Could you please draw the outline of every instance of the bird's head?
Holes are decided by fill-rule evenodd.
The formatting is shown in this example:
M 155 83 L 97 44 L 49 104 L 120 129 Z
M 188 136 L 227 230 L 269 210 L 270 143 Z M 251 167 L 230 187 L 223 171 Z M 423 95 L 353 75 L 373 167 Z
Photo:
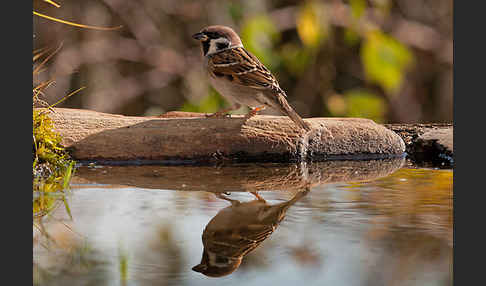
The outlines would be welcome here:
M 238 35 L 234 30 L 226 26 L 217 25 L 206 27 L 196 34 L 192 35 L 193 38 L 200 41 L 202 48 L 204 56 L 208 56 L 228 49 L 230 48 L 241 47 L 243 46 L 241 41 Z
M 200 263 L 192 268 L 192 270 L 203 274 L 210 277 L 220 277 L 228 275 L 235 271 L 240 265 L 242 261 L 242 257 L 228 257 L 209 252 L 205 249 L 203 252 L 203 256 Z

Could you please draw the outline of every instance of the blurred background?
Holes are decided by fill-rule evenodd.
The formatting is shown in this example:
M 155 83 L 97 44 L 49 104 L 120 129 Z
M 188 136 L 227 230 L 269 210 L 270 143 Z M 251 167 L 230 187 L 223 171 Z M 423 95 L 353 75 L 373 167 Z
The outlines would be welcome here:
M 453 122 L 453 0 L 326 0 L 302 1 L 280 0 L 201 1 L 189 0 L 85 0 L 81 1 L 57 0 L 58 7 L 41 0 L 33 1 L 33 11 L 61 19 L 88 25 L 111 27 L 122 25 L 120 29 L 105 31 L 74 27 L 34 16 L 33 49 L 61 47 L 42 72 L 33 78 L 34 86 L 49 79 L 55 80 L 43 93 L 43 99 L 52 104 L 80 87 L 87 87 L 61 103 L 57 107 L 83 108 L 110 113 L 147 116 L 177 110 L 200 112 L 215 112 L 227 103 L 212 89 L 203 68 L 203 61 L 199 43 L 190 36 L 208 25 L 228 25 L 238 32 L 246 48 L 255 55 L 273 72 L 288 95 L 290 103 L 302 117 L 336 116 L 341 117 L 364 117 L 383 123 Z

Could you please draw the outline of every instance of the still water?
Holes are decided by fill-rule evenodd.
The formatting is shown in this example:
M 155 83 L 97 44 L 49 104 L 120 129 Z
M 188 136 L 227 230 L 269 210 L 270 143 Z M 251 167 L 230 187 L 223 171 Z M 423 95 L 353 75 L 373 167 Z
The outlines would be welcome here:
M 416 168 L 401 160 L 341 161 L 306 164 L 249 164 L 193 167 L 187 166 L 83 166 L 77 169 L 64 205 L 61 199 L 48 215 L 34 220 L 33 237 L 33 257 L 34 285 L 286 285 L 452 285 L 453 221 L 453 170 Z

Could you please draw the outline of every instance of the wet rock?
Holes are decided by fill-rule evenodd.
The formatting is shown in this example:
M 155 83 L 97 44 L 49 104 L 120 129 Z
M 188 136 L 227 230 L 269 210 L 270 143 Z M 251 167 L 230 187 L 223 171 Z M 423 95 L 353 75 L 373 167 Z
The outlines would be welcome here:
M 432 142 L 436 144 L 437 144 L 437 148 L 441 149 L 441 151 L 451 153 L 452 155 L 453 149 L 453 127 L 446 129 L 437 129 L 431 130 L 426 132 L 420 136 L 419 137 L 417 141 L 424 142 L 424 143 L 428 142 Z
M 418 137 L 413 147 L 413 157 L 415 161 L 421 162 L 425 161 L 440 167 L 452 167 L 454 163 L 453 156 L 453 128 L 448 129 L 437 129 L 428 131 Z
M 452 124 L 385 124 L 384 126 L 397 133 L 405 142 L 407 155 L 414 163 L 421 166 L 442 167 L 448 168 L 454 166 L 453 141 L 453 128 Z

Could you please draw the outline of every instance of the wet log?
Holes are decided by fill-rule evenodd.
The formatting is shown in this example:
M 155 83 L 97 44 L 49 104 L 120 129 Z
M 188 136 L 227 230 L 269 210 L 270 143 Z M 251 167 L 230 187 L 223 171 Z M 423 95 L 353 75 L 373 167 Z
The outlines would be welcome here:
M 402 139 L 394 132 L 368 119 L 354 118 L 313 118 L 305 119 L 313 128 L 308 132 L 299 129 L 288 117 L 258 115 L 248 119 L 237 115 L 230 118 L 207 118 L 202 114 L 174 112 L 158 117 L 145 117 L 127 116 L 76 109 L 54 108 L 54 112 L 50 113 L 50 117 L 54 122 L 55 129 L 62 136 L 62 144 L 67 147 L 74 159 L 81 161 L 96 161 L 100 162 L 131 161 L 169 163 L 194 163 L 211 161 L 266 162 L 280 162 L 321 161 L 331 159 L 367 159 L 403 156 L 405 151 L 405 145 Z

